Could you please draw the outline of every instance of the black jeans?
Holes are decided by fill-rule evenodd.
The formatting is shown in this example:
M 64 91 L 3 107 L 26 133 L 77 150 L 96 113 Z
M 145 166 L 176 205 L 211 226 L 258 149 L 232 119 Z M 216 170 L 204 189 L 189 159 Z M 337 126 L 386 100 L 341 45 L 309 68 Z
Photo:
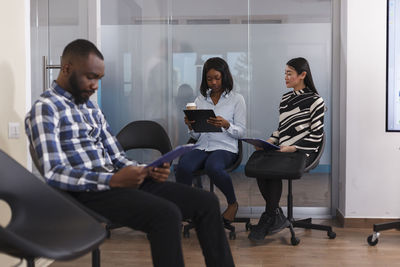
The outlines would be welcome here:
M 194 224 L 207 266 L 234 266 L 233 259 L 223 226 L 218 199 L 213 193 L 172 182 L 155 182 L 148 177 L 139 189 L 125 188 L 119 188 L 98 192 L 68 192 L 81 203 L 115 223 L 145 232 L 150 242 L 153 262 L 154 266 L 164 266 L 177 267 L 184 266 L 181 244 L 181 229 L 182 219 L 192 219 Z
M 266 206 L 265 210 L 268 214 L 273 215 L 275 211 L 279 206 L 280 199 L 282 194 L 282 179 L 268 179 L 268 177 L 259 177 L 261 178 L 256 178 L 259 189 L 263 197 L 266 202 Z M 312 161 L 316 158 L 317 154 L 318 153 L 312 153 L 307 157 L 306 162 L 306 166 L 307 166 L 312 163 Z

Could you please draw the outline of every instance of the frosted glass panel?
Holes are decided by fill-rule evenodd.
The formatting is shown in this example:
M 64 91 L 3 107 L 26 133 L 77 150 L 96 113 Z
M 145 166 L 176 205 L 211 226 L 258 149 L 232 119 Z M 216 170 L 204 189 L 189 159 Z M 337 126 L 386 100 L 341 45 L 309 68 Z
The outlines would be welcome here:
M 247 136 L 266 138 L 277 128 L 279 103 L 282 94 L 287 91 L 284 80 L 284 70 L 286 62 L 293 57 L 306 57 L 309 61 L 317 89 L 324 99 L 328 108 L 324 127 L 328 138 L 326 149 L 320 164 L 326 167 L 319 176 L 311 176 L 299 181 L 302 192 L 298 193 L 301 201 L 297 201 L 295 192 L 295 200 L 299 206 L 330 207 L 330 162 L 331 146 L 330 141 L 331 103 L 331 33 L 331 1 L 311 0 L 304 1 L 294 0 L 222 0 L 218 1 L 206 0 L 202 1 L 188 0 L 101 0 L 101 34 L 102 40 L 101 47 L 105 57 L 106 75 L 102 81 L 102 108 L 115 133 L 130 121 L 147 119 L 160 122 L 167 131 L 173 146 L 186 143 L 188 139 L 187 128 L 184 124 L 182 110 L 187 102 L 191 102 L 198 96 L 203 63 L 209 58 L 216 56 L 224 58 L 229 64 L 234 80 L 234 90 L 243 95 L 247 106 Z M 244 155 L 241 168 L 231 176 L 241 207 L 259 207 L 265 204 L 261 197 L 254 179 L 247 179 L 243 173 L 243 167 L 253 150 L 252 146 L 244 145 Z M 150 152 L 129 154 L 134 158 L 146 162 L 153 156 Z M 308 189 L 310 185 L 318 184 L 318 188 Z M 285 200 L 280 204 L 285 205 Z M 218 197 L 220 192 L 216 190 Z

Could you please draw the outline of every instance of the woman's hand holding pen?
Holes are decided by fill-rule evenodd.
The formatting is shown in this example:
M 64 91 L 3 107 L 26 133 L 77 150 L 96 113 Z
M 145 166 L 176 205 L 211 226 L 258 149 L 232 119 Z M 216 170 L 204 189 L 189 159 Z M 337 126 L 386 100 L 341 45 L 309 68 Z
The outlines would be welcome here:
M 207 121 L 207 123 L 211 124 L 217 127 L 222 127 L 226 129 L 228 129 L 230 127 L 230 123 L 222 117 L 220 116 L 214 117 L 216 118 L 210 117 Z
M 184 118 L 184 120 L 186 125 L 188 126 L 189 130 L 193 130 L 191 124 L 195 122 L 196 121 L 189 121 L 186 115 Z

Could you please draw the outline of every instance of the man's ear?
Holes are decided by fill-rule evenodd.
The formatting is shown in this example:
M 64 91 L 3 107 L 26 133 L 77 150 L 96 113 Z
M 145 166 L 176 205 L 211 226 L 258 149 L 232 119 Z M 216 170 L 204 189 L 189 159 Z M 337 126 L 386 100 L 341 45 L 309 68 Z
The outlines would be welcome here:
M 62 65 L 61 68 L 61 72 L 64 74 L 69 74 L 71 71 L 71 65 L 70 63 L 66 63 Z

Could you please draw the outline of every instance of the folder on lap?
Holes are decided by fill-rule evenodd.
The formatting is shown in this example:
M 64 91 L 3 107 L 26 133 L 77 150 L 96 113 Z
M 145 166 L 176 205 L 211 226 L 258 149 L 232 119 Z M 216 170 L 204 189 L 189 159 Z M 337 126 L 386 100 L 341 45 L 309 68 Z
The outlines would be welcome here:
M 160 166 L 164 163 L 171 162 L 176 158 L 192 150 L 199 145 L 193 144 L 184 144 L 186 145 L 181 145 L 176 147 L 175 149 L 170 151 L 151 163 L 146 166 L 147 167 L 156 167 Z
M 273 144 L 267 142 L 263 140 L 254 138 L 242 138 L 244 139 L 239 139 L 243 141 L 264 149 L 265 150 L 279 150 L 280 148 L 280 147 Z
M 222 129 L 206 122 L 211 117 L 217 117 L 212 109 L 197 109 L 195 110 L 183 110 L 189 121 L 195 121 L 191 125 L 194 131 L 197 132 L 222 132 Z

